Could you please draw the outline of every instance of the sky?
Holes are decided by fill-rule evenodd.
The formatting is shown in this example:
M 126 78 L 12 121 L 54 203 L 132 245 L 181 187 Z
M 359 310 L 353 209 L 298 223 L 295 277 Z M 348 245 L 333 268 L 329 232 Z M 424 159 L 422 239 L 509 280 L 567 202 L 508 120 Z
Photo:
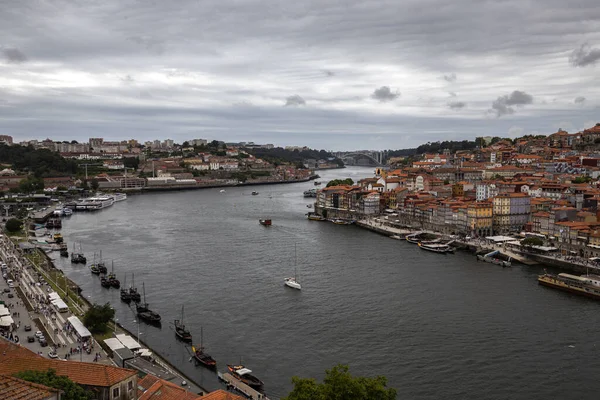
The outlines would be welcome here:
M 80 140 L 95 136 L 111 140 L 137 139 L 141 141 L 172 138 L 177 142 L 198 138 L 231 142 L 248 141 L 334 150 L 411 148 L 430 141 L 473 139 L 478 136 L 514 137 L 529 133 L 550 134 L 561 128 L 573 133 L 600 122 L 600 8 L 596 0 L 317 0 L 170 0 L 0 0 L 0 132 L 20 141 L 29 139 Z

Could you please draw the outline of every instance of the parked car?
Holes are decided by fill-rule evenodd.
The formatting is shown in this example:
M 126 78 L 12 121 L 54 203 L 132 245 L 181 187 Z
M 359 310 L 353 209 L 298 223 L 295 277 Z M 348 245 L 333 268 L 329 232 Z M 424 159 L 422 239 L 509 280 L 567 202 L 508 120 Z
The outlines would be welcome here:
M 39 331 L 36 331 L 35 336 L 37 338 L 43 337 L 44 335 L 43 336 L 43 332 Z
M 48 357 L 54 359 L 58 358 L 58 356 L 56 352 L 52 351 L 48 352 Z
M 42 340 L 40 340 L 40 346 L 43 347 L 47 347 L 48 345 L 46 340 L 44 339 Z
M 9 293 L 7 297 L 9 298 L 13 298 L 14 297 L 13 293 Z
M 4 293 L 10 293 L 11 292 L 10 288 L 4 288 Z
M 33 336 L 27 336 L 27 341 L 30 343 L 35 342 L 35 337 Z
M 31 325 L 25 325 L 24 328 L 25 331 L 30 331 L 32 330 Z

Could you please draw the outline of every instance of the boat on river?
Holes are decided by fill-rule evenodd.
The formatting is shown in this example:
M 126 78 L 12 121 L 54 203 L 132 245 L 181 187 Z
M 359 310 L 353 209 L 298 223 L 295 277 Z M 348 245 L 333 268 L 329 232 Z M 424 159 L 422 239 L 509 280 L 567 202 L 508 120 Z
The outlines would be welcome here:
M 115 193 L 111 195 L 110 196 L 114 198 L 114 202 L 117 202 L 127 200 L 127 194 L 125 193 Z
M 131 301 L 131 296 L 129 290 L 129 288 L 127 288 L 126 279 L 126 274 L 125 277 L 124 287 L 120 289 L 120 300 L 126 303 L 130 303 Z
M 432 243 L 420 242 L 422 243 L 418 243 L 419 248 L 429 251 L 442 254 L 450 253 L 454 252 L 453 248 L 447 244 L 441 243 Z
M 550 274 L 546 272 L 544 274 L 538 276 L 538 284 L 565 291 L 584 296 L 597 299 L 600 299 L 600 276 L 594 275 L 586 275 L 578 276 L 566 273 L 560 273 L 557 275 Z
M 141 296 L 137 289 L 137 287 L 135 287 L 134 278 L 134 273 L 132 273 L 132 283 L 129 289 L 129 293 L 131 300 L 137 303 L 139 303 L 141 300 Z
M 176 336 L 181 340 L 187 342 L 191 342 L 192 340 L 192 336 L 190 331 L 186 327 L 184 323 L 184 307 L 182 304 L 181 319 L 175 319 L 174 322 Z
M 161 316 L 157 313 L 149 309 L 149 305 L 146 301 L 145 294 L 145 286 L 143 283 L 143 292 L 144 302 L 136 305 L 136 310 L 138 318 L 148 323 L 155 324 L 160 324 Z
M 271 219 L 259 219 L 259 223 L 264 226 L 271 226 L 272 224 L 272 223 Z
M 324 221 L 327 219 L 313 212 L 309 212 L 307 215 L 307 219 L 314 221 Z
M 257 191 L 252 191 L 252 195 L 259 195 L 259 192 Z
M 511 256 L 506 260 L 502 259 L 502 254 L 497 249 L 486 254 L 478 254 L 477 257 L 478 260 L 483 261 L 504 267 L 511 267 L 512 263 L 511 262 Z
M 111 286 L 109 279 L 105 276 L 104 275 L 100 277 L 101 286 L 105 288 L 110 288 Z
M 301 290 L 301 284 L 298 282 L 297 277 L 297 256 L 296 245 L 295 247 L 295 272 L 294 277 L 289 277 L 284 279 L 284 285 L 291 288 L 299 290 Z
M 115 273 L 114 272 L 114 262 L 112 262 L 112 267 L 111 272 L 108 276 L 108 280 L 111 286 L 118 289 L 119 287 L 120 289 L 120 282 L 117 278 Z
M 258 378 L 252 374 L 252 370 L 249 369 L 242 365 L 228 365 L 227 366 L 233 377 L 244 383 L 249 386 L 255 389 L 261 389 L 264 385 L 262 381 Z
M 208 354 L 204 351 L 203 340 L 203 330 L 201 326 L 201 343 L 199 348 L 192 346 L 192 350 L 194 358 L 196 362 L 201 364 L 208 368 L 212 369 L 216 368 L 216 361 Z
M 79 263 L 86 264 L 87 260 L 82 251 L 81 250 L 81 244 L 78 252 L 75 251 L 75 247 L 74 245 L 74 249 L 71 253 L 71 263 L 75 263 L 75 264 Z
M 113 196 L 97 196 L 93 197 L 90 197 L 82 200 L 76 203 L 75 209 L 78 211 L 95 211 L 103 209 L 111 206 L 114 204 L 115 200 Z
M 355 222 L 351 220 L 347 220 L 339 218 L 336 218 L 331 220 L 334 224 L 343 225 L 349 225 L 354 223 Z
M 306 198 L 316 198 L 317 196 L 317 189 L 311 189 L 303 192 L 303 196 Z

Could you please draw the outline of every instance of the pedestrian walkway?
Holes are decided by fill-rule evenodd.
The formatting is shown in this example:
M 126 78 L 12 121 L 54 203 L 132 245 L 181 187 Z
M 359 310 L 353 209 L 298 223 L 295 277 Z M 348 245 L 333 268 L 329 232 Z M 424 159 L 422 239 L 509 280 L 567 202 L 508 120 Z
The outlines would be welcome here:
M 48 293 L 52 291 L 51 286 L 40 282 L 37 270 L 20 253 L 20 249 L 4 236 L 0 236 L 0 257 L 8 266 L 8 271 L 14 281 L 15 288 L 11 292 L 16 296 L 9 299 L 5 293 L 1 295 L 0 300 L 4 300 L 12 311 L 15 324 L 12 334 L 17 336 L 20 344 L 39 354 L 47 355 L 50 350 L 54 349 L 60 358 L 92 362 L 97 361 L 109 364 L 113 364 L 100 346 L 92 339 L 89 355 L 83 348 L 83 344 L 66 319 L 73 315 L 71 311 L 61 313 L 57 311 L 48 299 Z M 27 336 L 33 336 L 37 330 L 48 332 L 49 342 L 54 343 L 55 347 L 41 347 L 39 341 L 27 342 Z M 3 279 L 0 283 L 0 292 L 9 286 Z M 17 296 L 17 287 L 23 293 L 24 299 Z M 32 331 L 25 331 L 25 326 L 30 326 Z M 36 326 L 35 320 L 38 320 L 41 326 Z

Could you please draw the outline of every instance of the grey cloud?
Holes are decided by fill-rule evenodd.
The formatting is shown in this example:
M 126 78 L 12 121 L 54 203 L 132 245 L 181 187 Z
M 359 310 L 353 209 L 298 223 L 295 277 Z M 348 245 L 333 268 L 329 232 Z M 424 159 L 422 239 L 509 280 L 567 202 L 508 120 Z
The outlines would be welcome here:
M 569 62 L 574 66 L 579 67 L 583 67 L 589 65 L 594 65 L 600 58 L 600 48 L 592 48 L 588 43 L 584 43 L 580 48 L 574 50 L 571 54 L 569 58 Z
M 135 35 L 137 36 L 132 36 L 128 37 L 128 40 L 141 46 L 147 50 L 155 53 L 160 54 L 164 53 L 165 49 L 163 42 L 154 38 L 146 36 L 139 36 Z
M 447 81 L 448 82 L 453 82 L 457 80 L 457 77 L 455 73 L 450 73 L 452 74 L 445 75 L 444 74 L 443 79 Z
M 490 110 L 488 110 L 488 113 L 494 113 L 498 117 L 510 114 L 514 114 L 515 110 L 512 106 L 521 106 L 533 103 L 533 96 L 530 95 L 522 91 L 515 90 L 509 95 L 500 96 L 493 102 Z
M 584 103 L 586 100 L 586 98 L 582 96 L 579 96 L 575 98 L 574 101 L 575 104 L 580 104 L 580 105 Z
M 301 96 L 297 95 L 291 95 L 293 96 L 288 96 L 286 99 L 285 106 L 297 106 L 306 105 L 306 102 Z
M 398 91 L 394 92 L 391 91 L 390 87 L 386 86 L 382 86 L 379 88 L 374 90 L 374 91 L 371 96 L 374 99 L 378 100 L 382 102 L 385 102 L 394 100 L 400 96 L 400 94 Z
M 135 79 L 129 74 L 121 78 L 121 80 L 123 83 L 130 84 L 135 82 Z
M 329 70 L 323 70 L 323 72 L 327 77 L 331 77 L 335 76 L 335 73 L 333 71 Z
M 16 48 L 5 48 L 1 50 L 3 54 L 8 63 L 14 63 L 18 64 L 27 61 L 27 59 L 26 55 Z
M 457 93 L 455 92 L 448 92 L 449 96 L 452 97 L 456 97 L 457 95 Z
M 464 108 L 467 105 L 466 102 L 460 101 L 453 101 L 455 102 L 450 102 L 447 104 L 450 109 L 454 109 L 455 110 Z

